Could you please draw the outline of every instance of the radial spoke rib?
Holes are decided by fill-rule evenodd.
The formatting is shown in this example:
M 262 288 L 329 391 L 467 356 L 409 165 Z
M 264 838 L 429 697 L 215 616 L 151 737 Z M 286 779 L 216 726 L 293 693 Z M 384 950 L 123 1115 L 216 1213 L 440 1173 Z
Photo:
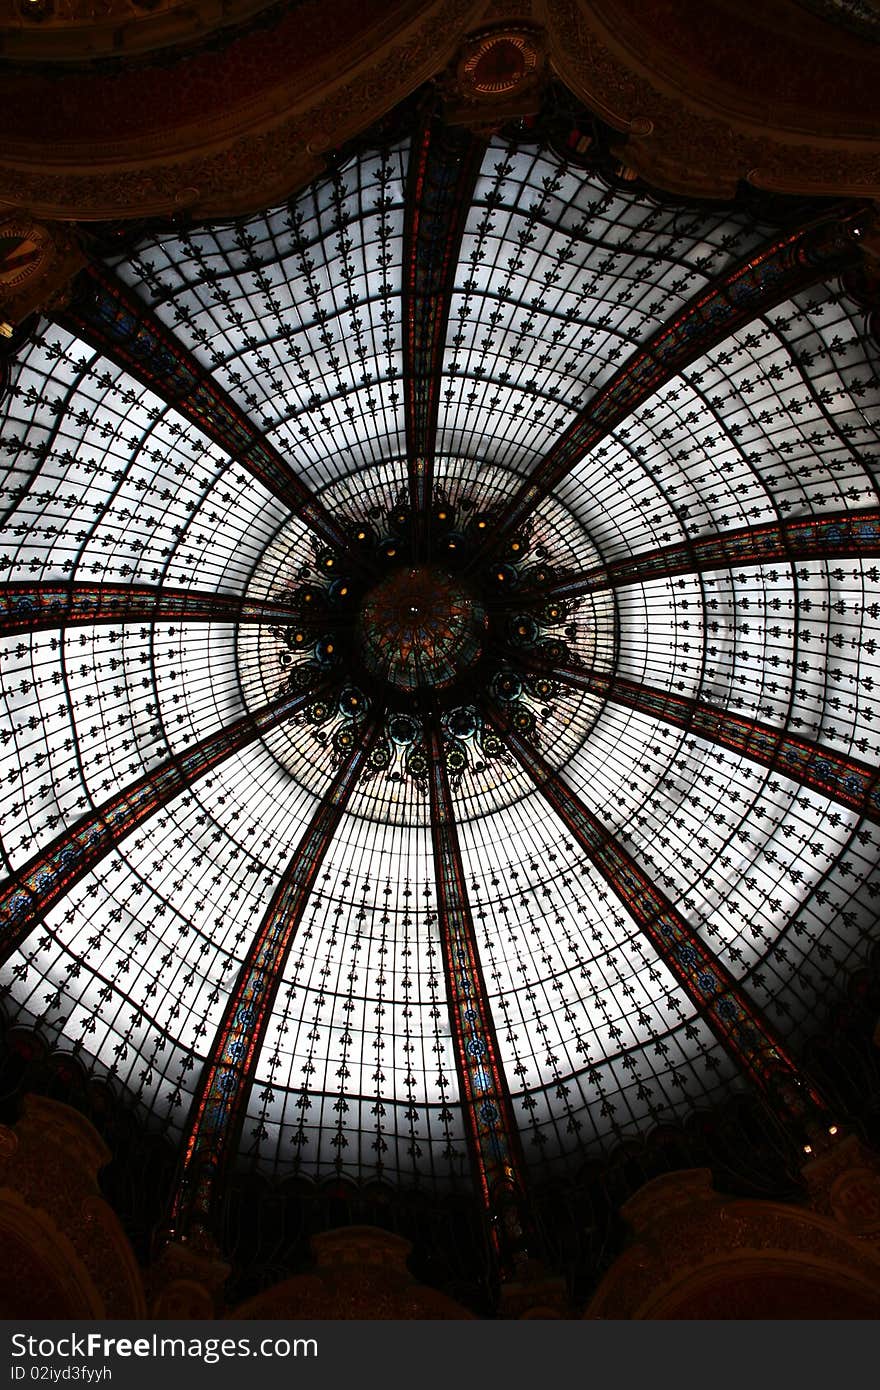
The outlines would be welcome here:
M 686 730 L 694 735 L 739 753 L 871 820 L 880 823 L 880 770 L 866 763 L 844 756 L 821 744 L 793 736 L 784 730 L 755 719 L 745 718 L 692 697 L 679 696 L 650 685 L 612 677 L 571 666 L 529 661 L 528 665 L 548 678 Z
M 268 600 L 252 602 L 238 596 L 180 588 L 112 584 L 66 583 L 62 581 L 37 584 L 18 582 L 5 585 L 0 592 L 0 638 L 78 624 L 145 623 L 163 622 L 182 623 L 280 623 L 297 621 L 297 614 L 285 604 Z
M 294 715 L 314 698 L 317 686 L 308 690 L 267 704 L 161 762 L 154 769 L 127 786 L 61 833 L 0 886 L 0 962 L 5 961 L 53 907 L 79 879 L 96 866 L 119 842 L 170 801 L 219 764 Z
M 462 237 L 487 141 L 466 130 L 445 125 L 434 112 L 428 112 L 413 142 L 409 167 L 403 267 L 404 377 L 409 502 L 414 519 L 427 518 L 432 504 L 438 409 L 446 333 Z
M 770 1027 L 697 932 L 536 749 L 505 724 L 490 716 L 516 758 L 583 852 L 618 897 L 726 1051 L 761 1092 L 773 1111 L 789 1125 L 795 1125 L 803 1139 L 817 1140 L 830 1130 L 832 1121 L 824 1101 L 809 1079 L 797 1068 Z
M 805 560 L 846 558 L 865 559 L 880 556 L 880 511 L 874 509 L 820 514 L 812 517 L 742 528 L 642 552 L 529 591 L 530 595 L 541 593 L 552 599 L 574 598 L 594 591 L 734 566 Z
M 469 1148 L 485 1216 L 502 1279 L 510 1276 L 527 1240 L 526 1191 L 520 1141 L 505 1077 L 500 1065 L 496 1036 L 478 953 L 472 915 L 469 904 L 454 809 L 443 752 L 439 721 L 434 719 L 430 735 L 430 806 L 439 924 L 452 1037 Z
M 552 446 L 508 502 L 483 553 L 484 560 L 505 540 L 518 530 L 539 504 L 584 456 L 668 381 L 727 336 L 801 289 L 825 280 L 858 261 L 861 250 L 847 227 L 836 217 L 777 240 L 714 283 L 629 358 Z
M 57 322 L 110 358 L 182 415 L 261 482 L 327 544 L 345 550 L 349 541 L 335 518 L 186 347 L 133 292 L 121 283 L 107 268 L 92 266 L 79 277 L 76 298 L 68 308 L 54 313 Z
M 321 865 L 370 752 L 383 716 L 379 713 L 344 760 L 320 800 L 276 888 L 240 970 L 200 1076 L 186 1126 L 179 1178 L 172 1204 L 168 1239 L 179 1239 L 210 1232 L 217 1186 L 238 1146 L 249 1094 L 275 999 L 293 942 L 301 923 Z

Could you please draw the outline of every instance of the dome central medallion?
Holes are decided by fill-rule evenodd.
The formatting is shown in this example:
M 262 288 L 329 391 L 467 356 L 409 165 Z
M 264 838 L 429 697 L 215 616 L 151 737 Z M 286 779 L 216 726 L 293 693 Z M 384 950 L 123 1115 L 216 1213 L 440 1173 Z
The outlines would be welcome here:
M 420 798 L 430 773 L 428 730 L 437 732 L 451 787 L 458 793 L 466 773 L 472 774 L 466 795 L 485 805 L 520 794 L 502 731 L 508 727 L 553 751 L 579 745 L 600 707 L 586 680 L 608 670 L 614 653 L 614 600 L 609 594 L 557 595 L 573 574 L 598 565 L 600 556 L 586 541 L 572 551 L 570 537 L 578 535 L 567 513 L 548 504 L 538 519 L 507 539 L 488 562 L 483 554 L 505 492 L 485 480 L 480 494 L 459 493 L 452 499 L 438 486 L 429 509 L 415 513 L 401 492 L 389 507 L 382 477 L 373 491 L 365 487 L 357 511 L 334 511 L 341 544 L 324 544 L 304 538 L 299 519 L 277 537 L 253 580 L 254 601 L 269 597 L 278 608 L 278 623 L 242 626 L 239 637 L 239 668 L 256 704 L 305 696 L 305 703 L 287 726 L 294 736 L 284 740 L 284 762 L 298 779 L 310 781 L 323 766 L 338 766 L 367 736 L 371 743 L 361 776 L 372 808 L 403 823 L 421 823 L 428 810 Z
M 458 580 L 438 566 L 424 565 L 397 570 L 366 595 L 361 612 L 359 626 L 363 662 L 372 675 L 403 691 L 448 689 L 481 658 L 487 621 L 485 606 Z

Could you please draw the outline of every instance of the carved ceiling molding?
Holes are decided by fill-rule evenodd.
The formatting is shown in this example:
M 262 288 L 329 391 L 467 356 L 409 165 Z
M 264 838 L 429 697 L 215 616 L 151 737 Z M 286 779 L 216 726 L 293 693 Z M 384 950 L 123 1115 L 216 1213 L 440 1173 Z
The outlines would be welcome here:
M 538 27 L 507 16 L 507 23 L 496 23 L 466 37 L 460 46 L 454 63 L 436 79 L 443 100 L 445 119 L 452 124 L 463 124 L 481 132 L 488 138 L 508 121 L 540 112 L 547 78 L 547 59 L 544 30 Z
M 144 54 L 185 44 L 231 41 L 248 22 L 259 18 L 264 12 L 279 9 L 279 0 L 192 0 L 0 0 L 0 53 L 7 61 L 43 64 L 101 60 L 116 63 L 132 54 Z M 290 9 L 303 0 L 282 0 Z
M 10 101 L 0 83 L 0 135 L 4 164 L 32 164 L 36 151 L 46 172 L 82 166 L 127 167 L 209 155 L 240 138 L 281 131 L 309 146 L 312 153 L 338 145 L 364 128 L 363 112 L 372 123 L 436 71 L 437 36 L 485 7 L 476 0 L 434 0 L 429 9 L 414 13 L 415 0 L 394 0 L 376 17 L 357 24 L 353 16 L 362 0 L 346 0 L 350 28 L 344 37 L 327 38 L 324 0 L 308 0 L 287 22 L 219 53 L 194 52 L 191 63 L 169 68 L 158 65 L 110 74 L 101 72 L 35 75 L 35 94 L 48 100 L 50 106 L 33 111 L 26 124 L 10 109 L 27 91 L 28 74 L 14 75 Z M 455 54 L 457 38 L 451 38 L 444 52 Z M 378 0 L 364 0 L 368 17 Z
M 93 1126 L 74 1109 L 47 1098 L 33 1095 L 26 1097 L 22 1113 L 13 1130 L 0 1125 L 0 1242 L 7 1232 L 16 1236 L 60 1289 L 69 1289 L 70 1316 L 108 1318 L 145 1316 L 142 1278 L 128 1241 L 115 1214 L 99 1192 L 98 1173 L 112 1156 Z
M 800 5 L 829 22 L 837 25 L 873 42 L 880 43 L 880 6 L 876 0 L 794 0 Z
M 601 7 L 583 0 L 537 0 L 546 27 L 550 62 L 570 90 L 611 124 L 627 135 L 625 162 L 649 182 L 685 196 L 730 197 L 743 179 L 762 190 L 784 193 L 875 198 L 880 196 L 880 137 L 874 117 L 872 138 L 859 133 L 827 137 L 825 112 L 815 104 L 799 108 L 800 130 L 793 130 L 781 120 L 792 120 L 791 112 L 780 113 L 767 103 L 760 123 L 752 100 L 746 94 L 734 110 L 728 90 L 695 67 L 679 68 L 675 82 L 662 72 L 663 50 L 653 33 L 637 59 L 607 28 L 611 18 L 631 13 L 630 5 L 605 2 Z M 731 19 L 730 42 L 736 42 L 736 27 Z
M 573 0 L 598 40 L 629 70 L 648 81 L 654 88 L 702 113 L 726 119 L 738 128 L 810 138 L 877 138 L 876 83 L 880 76 L 880 50 L 831 31 L 800 11 L 792 11 L 792 0 L 764 0 L 757 14 L 744 9 L 738 0 L 618 0 Z
M 219 53 L 199 54 L 170 68 L 140 67 L 122 73 L 34 80 L 33 118 L 20 121 L 26 86 L 0 97 L 0 211 L 59 221 L 130 219 L 186 213 L 197 218 L 243 215 L 282 200 L 314 178 L 324 168 L 324 156 L 373 124 L 428 79 L 465 69 L 480 35 L 506 25 L 539 35 L 538 52 L 581 100 L 624 135 L 620 153 L 626 164 L 652 184 L 684 196 L 730 197 L 743 179 L 766 191 L 811 195 L 880 197 L 880 134 L 865 135 L 860 104 L 880 51 L 863 43 L 864 60 L 852 64 L 852 109 L 839 112 L 846 84 L 829 84 L 811 102 L 756 105 L 755 92 L 718 81 L 695 48 L 674 50 L 658 30 L 664 10 L 662 0 L 636 7 L 635 0 L 436 0 L 427 6 L 406 0 L 384 6 L 378 20 L 367 0 L 354 2 L 346 23 L 328 38 L 320 7 L 307 2 L 295 10 L 302 27 L 303 64 L 262 67 L 275 31 L 233 40 Z M 718 34 L 736 43 L 740 30 L 728 0 L 714 0 L 704 7 Z M 805 15 L 807 25 L 828 33 L 835 63 L 858 41 Z M 785 0 L 772 0 L 768 34 L 779 45 Z M 804 79 L 793 62 L 779 88 L 799 92 Z M 532 99 L 538 66 L 523 74 L 522 99 Z M 219 81 L 238 72 L 238 86 Z M 748 17 L 756 34 L 765 20 Z M 97 106 L 82 98 L 94 90 Z M 149 90 L 156 106 L 141 98 Z
M 807 1209 L 766 1200 L 728 1197 L 714 1191 L 709 1170 L 693 1169 L 666 1174 L 648 1182 L 620 1209 L 633 1238 L 605 1275 L 586 1311 L 586 1318 L 617 1319 L 672 1318 L 688 1316 L 687 1307 L 720 1287 L 728 1298 L 741 1281 L 766 1278 L 808 1285 L 816 1281 L 845 1299 L 855 1298 L 880 1309 L 880 1260 L 871 1246 L 860 1244 L 834 1221 Z M 733 1310 L 729 1316 L 747 1316 Z
M 368 1226 L 352 1226 L 311 1236 L 314 1268 L 284 1281 L 251 1298 L 225 1316 L 234 1320 L 299 1319 L 392 1319 L 471 1320 L 474 1315 L 440 1291 L 417 1281 L 406 1264 L 411 1248 L 409 1242 L 391 1232 Z
M 36 222 L 27 215 L 13 214 L 5 217 L 0 214 L 0 334 L 8 337 L 7 326 L 19 324 L 35 311 L 60 302 L 71 279 L 86 263 L 74 229 L 56 223 L 47 225 Z
M 143 138 L 52 146 L 39 141 L 4 141 L 0 161 L 0 208 L 25 209 L 38 218 L 82 221 L 171 215 L 185 211 L 199 217 L 240 215 L 279 201 L 314 178 L 324 166 L 322 156 L 370 126 L 453 60 L 463 35 L 478 25 L 487 7 L 486 0 L 437 0 L 429 6 L 418 5 L 418 14 L 390 36 L 359 36 L 356 55 L 346 49 L 347 63 L 335 54 L 333 75 L 321 64 L 276 88 L 261 90 L 237 105 L 230 100 L 223 120 L 214 110 L 203 122 L 183 125 Z M 135 96 L 137 74 L 129 74 L 124 80 Z

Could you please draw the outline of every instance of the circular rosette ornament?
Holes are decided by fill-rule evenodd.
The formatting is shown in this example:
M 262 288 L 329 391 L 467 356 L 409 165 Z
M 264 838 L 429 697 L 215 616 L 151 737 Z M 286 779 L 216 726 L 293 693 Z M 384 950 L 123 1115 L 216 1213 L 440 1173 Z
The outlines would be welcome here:
M 448 572 L 428 566 L 398 569 L 369 592 L 361 612 L 359 628 L 363 663 L 372 677 L 404 692 L 444 690 L 461 678 L 481 657 L 487 624 L 486 610 L 482 602 Z

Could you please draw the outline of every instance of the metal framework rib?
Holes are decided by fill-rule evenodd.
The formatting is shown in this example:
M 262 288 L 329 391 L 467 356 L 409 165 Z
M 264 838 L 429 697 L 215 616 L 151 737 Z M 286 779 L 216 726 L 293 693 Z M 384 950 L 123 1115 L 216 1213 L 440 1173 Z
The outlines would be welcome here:
M 576 842 L 632 916 L 657 953 L 730 1056 L 758 1088 L 780 1120 L 797 1126 L 803 1138 L 812 1139 L 830 1130 L 833 1121 L 820 1094 L 791 1059 L 765 1019 L 749 1001 L 716 956 L 663 893 L 537 751 L 508 726 L 492 718 L 510 750 Z
M 297 621 L 297 614 L 285 604 L 268 600 L 253 602 L 234 595 L 180 588 L 128 585 L 116 583 L 93 584 L 61 581 L 36 584 L 21 582 L 6 584 L 0 591 L 0 639 L 30 632 L 80 624 L 141 623 L 165 622 L 182 623 L 278 623 Z
M 732 530 L 643 552 L 529 590 L 529 596 L 542 594 L 551 599 L 574 598 L 594 591 L 734 566 L 815 559 L 855 558 L 860 559 L 880 556 L 880 511 L 873 509 L 819 514 L 811 517 Z
M 265 705 L 157 765 L 152 771 L 135 780 L 53 839 L 0 886 L 0 963 L 18 948 L 56 902 L 124 838 L 167 803 L 231 755 L 246 747 L 272 728 L 292 717 L 315 697 L 316 688 Z
M 783 729 L 721 709 L 693 697 L 684 697 L 647 684 L 612 677 L 571 666 L 526 661 L 546 677 L 658 719 L 745 756 L 817 792 L 868 819 L 880 823 L 880 770 L 866 763 L 843 756 L 821 744 L 793 736 Z
M 460 246 L 487 141 L 464 129 L 446 126 L 434 112 L 428 113 L 412 144 L 409 166 L 403 264 L 403 323 L 404 379 L 409 501 L 417 530 L 416 543 L 424 540 L 424 524 L 432 505 L 437 422 L 445 339 Z
M 185 1130 L 179 1179 L 172 1204 L 168 1239 L 185 1238 L 195 1231 L 209 1232 L 217 1185 L 237 1147 L 248 1098 L 275 999 L 292 945 L 301 923 L 322 862 L 367 759 L 382 717 L 378 714 L 339 767 L 310 820 L 276 888 L 240 970 L 200 1076 Z
M 552 491 L 573 466 L 666 382 L 735 330 L 803 288 L 826 279 L 858 261 L 860 254 L 858 243 L 837 217 L 780 239 L 735 268 L 692 301 L 678 316 L 635 352 L 571 424 L 515 492 L 502 513 L 483 554 L 484 559 L 522 526 L 539 502 Z
M 114 361 L 208 436 L 307 524 L 326 544 L 345 550 L 349 541 L 336 519 L 325 507 L 185 346 L 166 328 L 144 302 L 105 268 L 92 266 L 81 275 L 73 304 L 53 315 L 56 321 Z
M 481 967 L 466 886 L 454 810 L 443 752 L 443 741 L 438 719 L 433 719 L 429 737 L 430 768 L 429 779 L 433 851 L 441 943 L 453 1043 L 469 1149 L 483 1207 L 502 1278 L 509 1277 L 527 1240 L 526 1189 L 520 1139 L 504 1074 L 500 1066 L 497 1041 Z

